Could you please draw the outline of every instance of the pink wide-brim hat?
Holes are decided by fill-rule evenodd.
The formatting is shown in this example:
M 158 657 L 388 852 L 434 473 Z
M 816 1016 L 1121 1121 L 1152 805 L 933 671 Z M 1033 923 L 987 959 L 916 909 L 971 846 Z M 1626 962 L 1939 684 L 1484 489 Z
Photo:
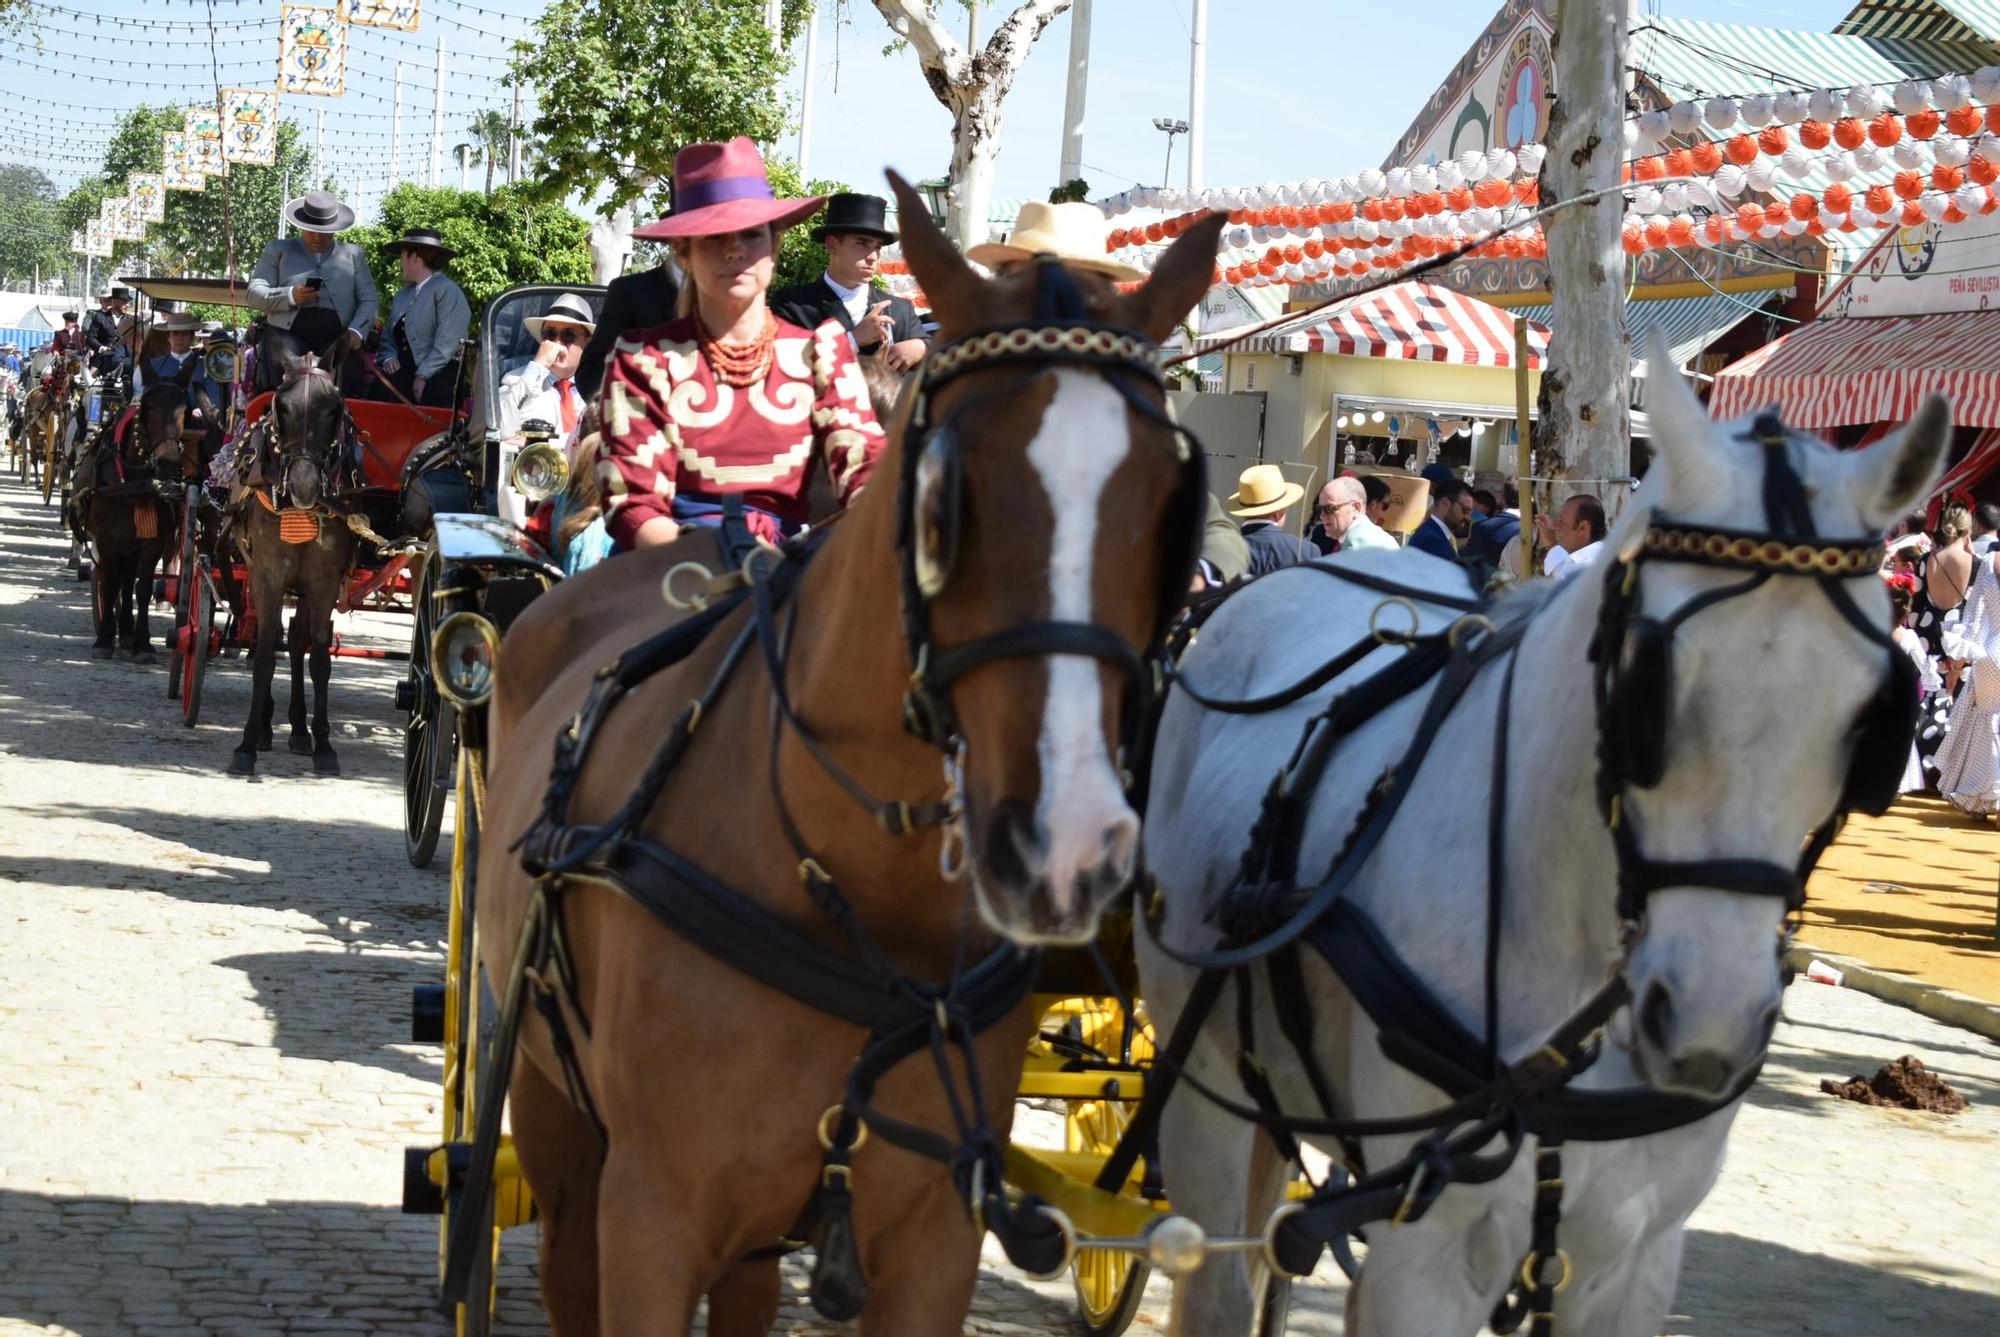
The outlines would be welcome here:
M 753 141 L 741 135 L 725 143 L 697 143 L 681 149 L 675 158 L 673 188 L 674 210 L 669 216 L 633 230 L 633 238 L 654 240 L 727 234 L 767 223 L 781 229 L 811 217 L 823 207 L 827 196 L 781 200 L 774 196 L 760 152 Z

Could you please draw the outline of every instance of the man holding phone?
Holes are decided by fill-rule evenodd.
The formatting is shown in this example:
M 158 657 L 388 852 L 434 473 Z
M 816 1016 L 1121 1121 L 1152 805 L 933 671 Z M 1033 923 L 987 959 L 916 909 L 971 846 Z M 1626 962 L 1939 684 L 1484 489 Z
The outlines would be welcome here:
M 862 356 L 880 356 L 894 371 L 903 372 L 915 367 L 929 349 L 929 340 L 913 303 L 874 283 L 881 247 L 898 235 L 886 226 L 886 199 L 870 195 L 842 193 L 831 196 L 821 223 L 812 230 L 811 237 L 827 249 L 827 266 L 820 280 L 779 289 L 770 294 L 769 306 L 780 317 L 811 331 L 830 319 L 839 321 Z
M 338 380 L 343 393 L 352 396 L 361 385 L 361 359 L 349 356 L 359 351 L 376 318 L 379 302 L 366 255 L 357 245 L 337 240 L 337 234 L 354 225 L 355 212 L 327 191 L 314 191 L 285 203 L 283 217 L 299 230 L 297 236 L 280 238 L 266 245 L 247 287 L 248 302 L 266 312 L 267 336 L 257 358 L 257 388 L 274 389 L 282 377 L 281 344 L 294 352 L 312 352 L 328 363 L 338 362 Z M 286 332 L 274 340 L 269 331 Z
M 573 451 L 586 404 L 575 383 L 584 351 L 596 329 L 596 319 L 588 302 L 578 294 L 564 293 L 555 298 L 543 314 L 523 320 L 524 329 L 538 347 L 529 359 L 507 366 L 498 387 L 495 421 L 502 440 L 521 437 L 523 423 L 540 419 L 556 430 L 559 442 L 566 451 Z

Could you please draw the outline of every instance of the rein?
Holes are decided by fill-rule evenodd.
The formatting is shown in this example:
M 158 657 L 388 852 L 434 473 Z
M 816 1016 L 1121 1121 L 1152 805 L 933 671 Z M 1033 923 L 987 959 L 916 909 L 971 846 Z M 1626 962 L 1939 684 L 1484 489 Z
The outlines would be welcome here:
M 1014 658 L 1080 654 L 1117 666 L 1128 680 L 1127 743 L 1136 744 L 1162 675 L 1158 658 L 1171 615 L 1165 601 L 1152 643 L 1138 647 L 1094 622 L 1046 621 L 1014 626 L 957 646 L 938 647 L 931 636 L 930 605 L 949 578 L 949 562 L 937 569 L 939 535 L 918 532 L 919 465 L 926 460 L 956 478 L 956 418 L 932 419 L 936 392 L 968 374 L 1004 369 L 1084 368 L 1104 377 L 1142 414 L 1171 428 L 1181 446 L 1178 517 L 1188 518 L 1185 548 L 1165 564 L 1164 589 L 1184 592 L 1194 563 L 1203 478 L 1200 450 L 1137 386 L 1164 387 L 1156 347 L 1139 336 L 1084 320 L 1082 292 L 1059 263 L 1040 263 L 1036 320 L 975 331 L 935 351 L 923 366 L 905 433 L 895 512 L 903 629 L 912 674 L 901 705 L 904 727 L 939 750 L 946 778 L 943 799 L 919 803 L 875 798 L 816 738 L 791 703 L 788 668 L 802 572 L 828 533 L 825 525 L 779 551 L 750 540 L 738 497 L 726 498 L 720 537 L 726 560 L 741 572 L 722 598 L 600 668 L 579 710 L 558 738 L 542 810 L 514 845 L 535 884 L 483 1086 L 466 1192 L 486 1191 L 524 1003 L 531 1001 L 545 1020 L 572 1099 L 608 1137 L 587 1087 L 572 1028 L 589 1036 L 561 914 L 563 892 L 579 882 L 606 886 L 625 895 L 701 950 L 753 979 L 867 1033 L 840 1098 L 820 1119 L 821 1171 L 816 1186 L 780 1249 L 815 1248 L 810 1297 L 820 1315 L 840 1322 L 859 1314 L 868 1290 L 852 1222 L 853 1154 L 870 1136 L 946 1165 L 978 1228 L 993 1232 L 1014 1264 L 1036 1275 L 1059 1271 L 1073 1254 L 1076 1234 L 1065 1218 L 1033 1197 L 1015 1201 L 1004 1191 L 1001 1141 L 991 1128 L 974 1049 L 975 1039 L 1026 1000 L 1039 966 L 1038 954 L 1004 942 L 973 961 L 964 960 L 942 981 L 911 980 L 889 960 L 800 830 L 779 784 L 778 750 L 787 730 L 863 812 L 894 837 L 942 828 L 941 876 L 951 882 L 964 872 L 960 776 L 966 748 L 950 695 L 955 681 L 983 664 Z M 755 645 L 771 694 L 770 783 L 801 886 L 817 911 L 838 928 L 848 951 L 829 952 L 770 911 L 640 831 L 708 712 Z M 614 707 L 641 684 L 692 654 L 733 619 L 740 622 L 707 686 L 678 715 L 626 802 L 601 824 L 577 825 L 568 812 L 585 764 Z M 888 1116 L 871 1104 L 877 1083 L 896 1063 L 928 1052 L 951 1109 L 954 1133 L 945 1135 Z M 449 1305 L 463 1298 L 482 1239 L 466 1230 L 452 1234 L 441 1293 Z
M 1631 1000 L 1624 962 L 1643 931 L 1647 897 L 1668 886 L 1698 885 L 1736 894 L 1780 897 L 1793 912 L 1803 904 L 1805 880 L 1849 810 L 1883 811 L 1895 794 L 1868 763 L 1913 727 L 1916 705 L 1909 663 L 1842 585 L 1880 567 L 1879 538 L 1819 539 L 1781 421 L 1766 414 L 1750 430 L 1763 449 L 1766 533 L 1688 526 L 1657 514 L 1606 567 L 1603 606 L 1591 647 L 1598 746 L 1596 795 L 1615 853 L 1622 952 L 1610 979 L 1524 1060 L 1499 1061 L 1499 955 L 1506 841 L 1507 752 L 1517 652 L 1537 613 L 1500 629 L 1465 601 L 1317 565 L 1304 568 L 1388 592 L 1412 606 L 1409 630 L 1378 630 L 1288 687 L 1243 699 L 1214 699 L 1177 676 L 1174 684 L 1207 710 L 1254 714 L 1298 702 L 1386 645 L 1405 649 L 1396 661 L 1344 688 L 1306 722 L 1295 750 L 1268 789 L 1235 880 L 1209 910 L 1222 932 L 1217 949 L 1187 952 L 1159 941 L 1157 891 L 1146 920 L 1161 951 L 1199 972 L 1135 1117 L 1096 1182 L 1104 1190 L 1120 1186 L 1157 1133 L 1161 1109 L 1178 1080 L 1231 1114 L 1262 1127 L 1294 1159 L 1302 1135 L 1338 1138 L 1356 1180 L 1324 1183 L 1272 1225 L 1272 1255 L 1292 1275 L 1309 1275 L 1326 1245 L 1375 1222 L 1419 1220 L 1449 1183 L 1490 1183 L 1508 1168 L 1529 1133 L 1540 1141 L 1531 1249 L 1493 1323 L 1503 1333 L 1529 1320 L 1537 1337 L 1553 1333 L 1554 1295 L 1569 1282 L 1570 1258 L 1557 1244 L 1563 1140 L 1619 1141 L 1686 1125 L 1734 1103 L 1757 1078 L 1754 1068 L 1717 1099 L 1670 1096 L 1653 1090 L 1569 1091 L 1566 1085 L 1599 1056 L 1603 1026 Z M 1853 627 L 1888 655 L 1882 687 L 1858 723 L 1853 762 L 1838 802 L 1792 867 L 1749 858 L 1667 862 L 1645 856 L 1631 808 L 1631 792 L 1658 784 L 1667 762 L 1668 736 L 1644 737 L 1642 722 L 1664 720 L 1671 690 L 1672 633 L 1701 612 L 1783 576 L 1812 580 Z M 1492 752 L 1493 796 L 1488 815 L 1484 1038 L 1474 1036 L 1410 969 L 1364 913 L 1343 897 L 1387 832 L 1442 727 L 1480 673 L 1504 665 Z M 1338 1117 L 1332 1089 L 1311 1046 L 1312 1024 L 1296 955 L 1303 944 L 1318 952 L 1377 1027 L 1384 1056 L 1446 1093 L 1447 1103 L 1413 1115 L 1375 1120 Z M 1371 790 L 1343 847 L 1310 891 L 1298 881 L 1297 863 L 1310 801 L 1339 741 L 1354 728 L 1425 685 L 1433 688 L 1408 745 Z M 1257 1057 L 1250 989 L 1259 965 L 1268 973 L 1274 1010 L 1321 1108 L 1320 1118 L 1284 1112 Z M 1254 1103 L 1232 1100 L 1186 1070 L 1196 1039 L 1231 981 L 1238 986 L 1239 1079 Z M 1749 578 L 1692 596 L 1663 621 L 1638 614 L 1640 570 L 1648 560 L 1747 572 Z M 1370 1173 L 1361 1158 L 1360 1138 L 1425 1134 L 1404 1158 Z M 1461 612 L 1442 632 L 1419 634 L 1418 603 Z

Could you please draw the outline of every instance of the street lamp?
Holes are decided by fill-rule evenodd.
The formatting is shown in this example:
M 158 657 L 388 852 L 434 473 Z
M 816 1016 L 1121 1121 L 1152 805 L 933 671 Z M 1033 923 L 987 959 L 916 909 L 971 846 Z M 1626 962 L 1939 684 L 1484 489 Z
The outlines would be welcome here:
M 1153 118 L 1153 124 L 1156 129 L 1166 134 L 1168 138 L 1166 161 L 1162 183 L 1163 187 L 1170 184 L 1172 151 L 1175 136 L 1188 133 L 1190 127 L 1187 121 L 1168 118 Z
M 940 227 L 945 226 L 950 184 L 948 179 L 941 179 L 920 180 L 915 186 L 925 200 L 934 221 Z

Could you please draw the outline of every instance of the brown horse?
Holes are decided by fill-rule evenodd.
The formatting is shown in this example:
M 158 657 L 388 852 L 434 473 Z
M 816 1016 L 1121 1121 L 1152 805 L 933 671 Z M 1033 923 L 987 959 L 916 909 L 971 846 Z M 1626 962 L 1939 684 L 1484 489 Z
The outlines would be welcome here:
M 135 661 L 153 660 L 148 614 L 156 568 L 178 528 L 182 471 L 182 434 L 187 376 L 147 387 L 122 442 L 114 439 L 109 425 L 95 455 L 86 456 L 78 471 L 92 476 L 80 481 L 91 490 L 80 506 L 83 529 L 94 549 L 95 658 L 111 658 L 119 643 Z
M 339 775 L 339 761 L 329 739 L 328 702 L 334 613 L 358 554 L 359 541 L 335 505 L 347 414 L 335 377 L 347 346 L 342 339 L 325 365 L 314 355 L 285 353 L 283 379 L 272 402 L 266 459 L 272 476 L 254 487 L 231 515 L 231 527 L 248 566 L 250 599 L 257 633 L 252 655 L 252 702 L 244 733 L 228 764 L 229 774 L 253 775 L 259 751 L 271 747 L 274 704 L 270 694 L 288 594 L 296 598 L 289 639 L 292 673 L 290 751 L 312 757 L 315 775 Z M 314 695 L 308 731 L 304 676 L 308 654 Z
M 896 177 L 906 255 L 940 319 L 940 348 L 905 401 L 870 486 L 825 536 L 774 617 L 784 627 L 777 659 L 753 649 L 725 668 L 752 612 L 729 610 L 688 657 L 639 683 L 615 708 L 571 790 L 570 819 L 597 823 L 624 804 L 690 700 L 720 681 L 663 792 L 638 818 L 638 835 L 685 857 L 827 953 L 856 956 L 856 932 L 907 978 L 948 980 L 957 961 L 999 943 L 1079 942 L 1091 937 L 1104 902 L 1131 877 L 1138 824 L 1119 773 L 1141 699 L 1106 641 L 1135 651 L 1152 645 L 1184 595 L 1200 518 L 1200 463 L 1164 415 L 1158 379 L 1081 355 L 949 360 L 991 326 L 1053 324 L 1059 315 L 1159 342 L 1208 287 L 1222 219 L 1190 228 L 1138 291 L 1053 264 L 989 281 L 960 258 L 908 185 Z M 825 1169 L 816 1127 L 838 1107 L 868 1032 L 744 974 L 588 878 L 561 892 L 562 937 L 576 979 L 563 1032 L 577 1053 L 572 1087 L 542 1014 L 525 1015 L 511 1088 L 513 1136 L 539 1208 L 543 1292 L 555 1334 L 685 1334 L 704 1294 L 715 1337 L 767 1333 L 779 1307 L 777 1263 L 762 1251 L 790 1232 L 816 1186 L 845 1185 Z M 678 619 L 659 597 L 663 575 L 683 560 L 721 569 L 712 530 L 616 558 L 544 595 L 507 633 L 496 678 L 485 823 L 495 852 L 478 870 L 477 927 L 484 970 L 505 989 L 522 926 L 546 893 L 503 848 L 538 821 L 556 748 L 603 666 Z M 975 1280 L 981 1234 L 968 1213 L 966 1180 L 877 1136 L 853 1149 L 852 1252 L 867 1283 L 862 1332 L 897 1337 L 959 1334 Z M 1033 1018 L 1024 997 L 964 1047 L 1003 1140 Z M 956 1123 L 937 1065 L 924 1056 L 892 1066 L 875 1090 L 872 1111 L 952 1139 Z M 862 809 L 841 781 L 918 804 L 940 794 L 940 741 L 960 804 L 943 831 L 892 834 L 900 822 Z M 914 737 L 902 717 L 917 624 L 926 632 L 949 726 Z M 820 872 L 842 892 L 854 924 L 843 930 L 829 917 Z M 964 842 L 970 890 L 944 870 L 946 839 Z M 814 854 L 808 869 L 787 834 L 787 815 Z M 775 705 L 771 664 L 779 664 L 791 716 Z M 1048 315 L 1049 288 L 1070 295 L 1073 309 Z

